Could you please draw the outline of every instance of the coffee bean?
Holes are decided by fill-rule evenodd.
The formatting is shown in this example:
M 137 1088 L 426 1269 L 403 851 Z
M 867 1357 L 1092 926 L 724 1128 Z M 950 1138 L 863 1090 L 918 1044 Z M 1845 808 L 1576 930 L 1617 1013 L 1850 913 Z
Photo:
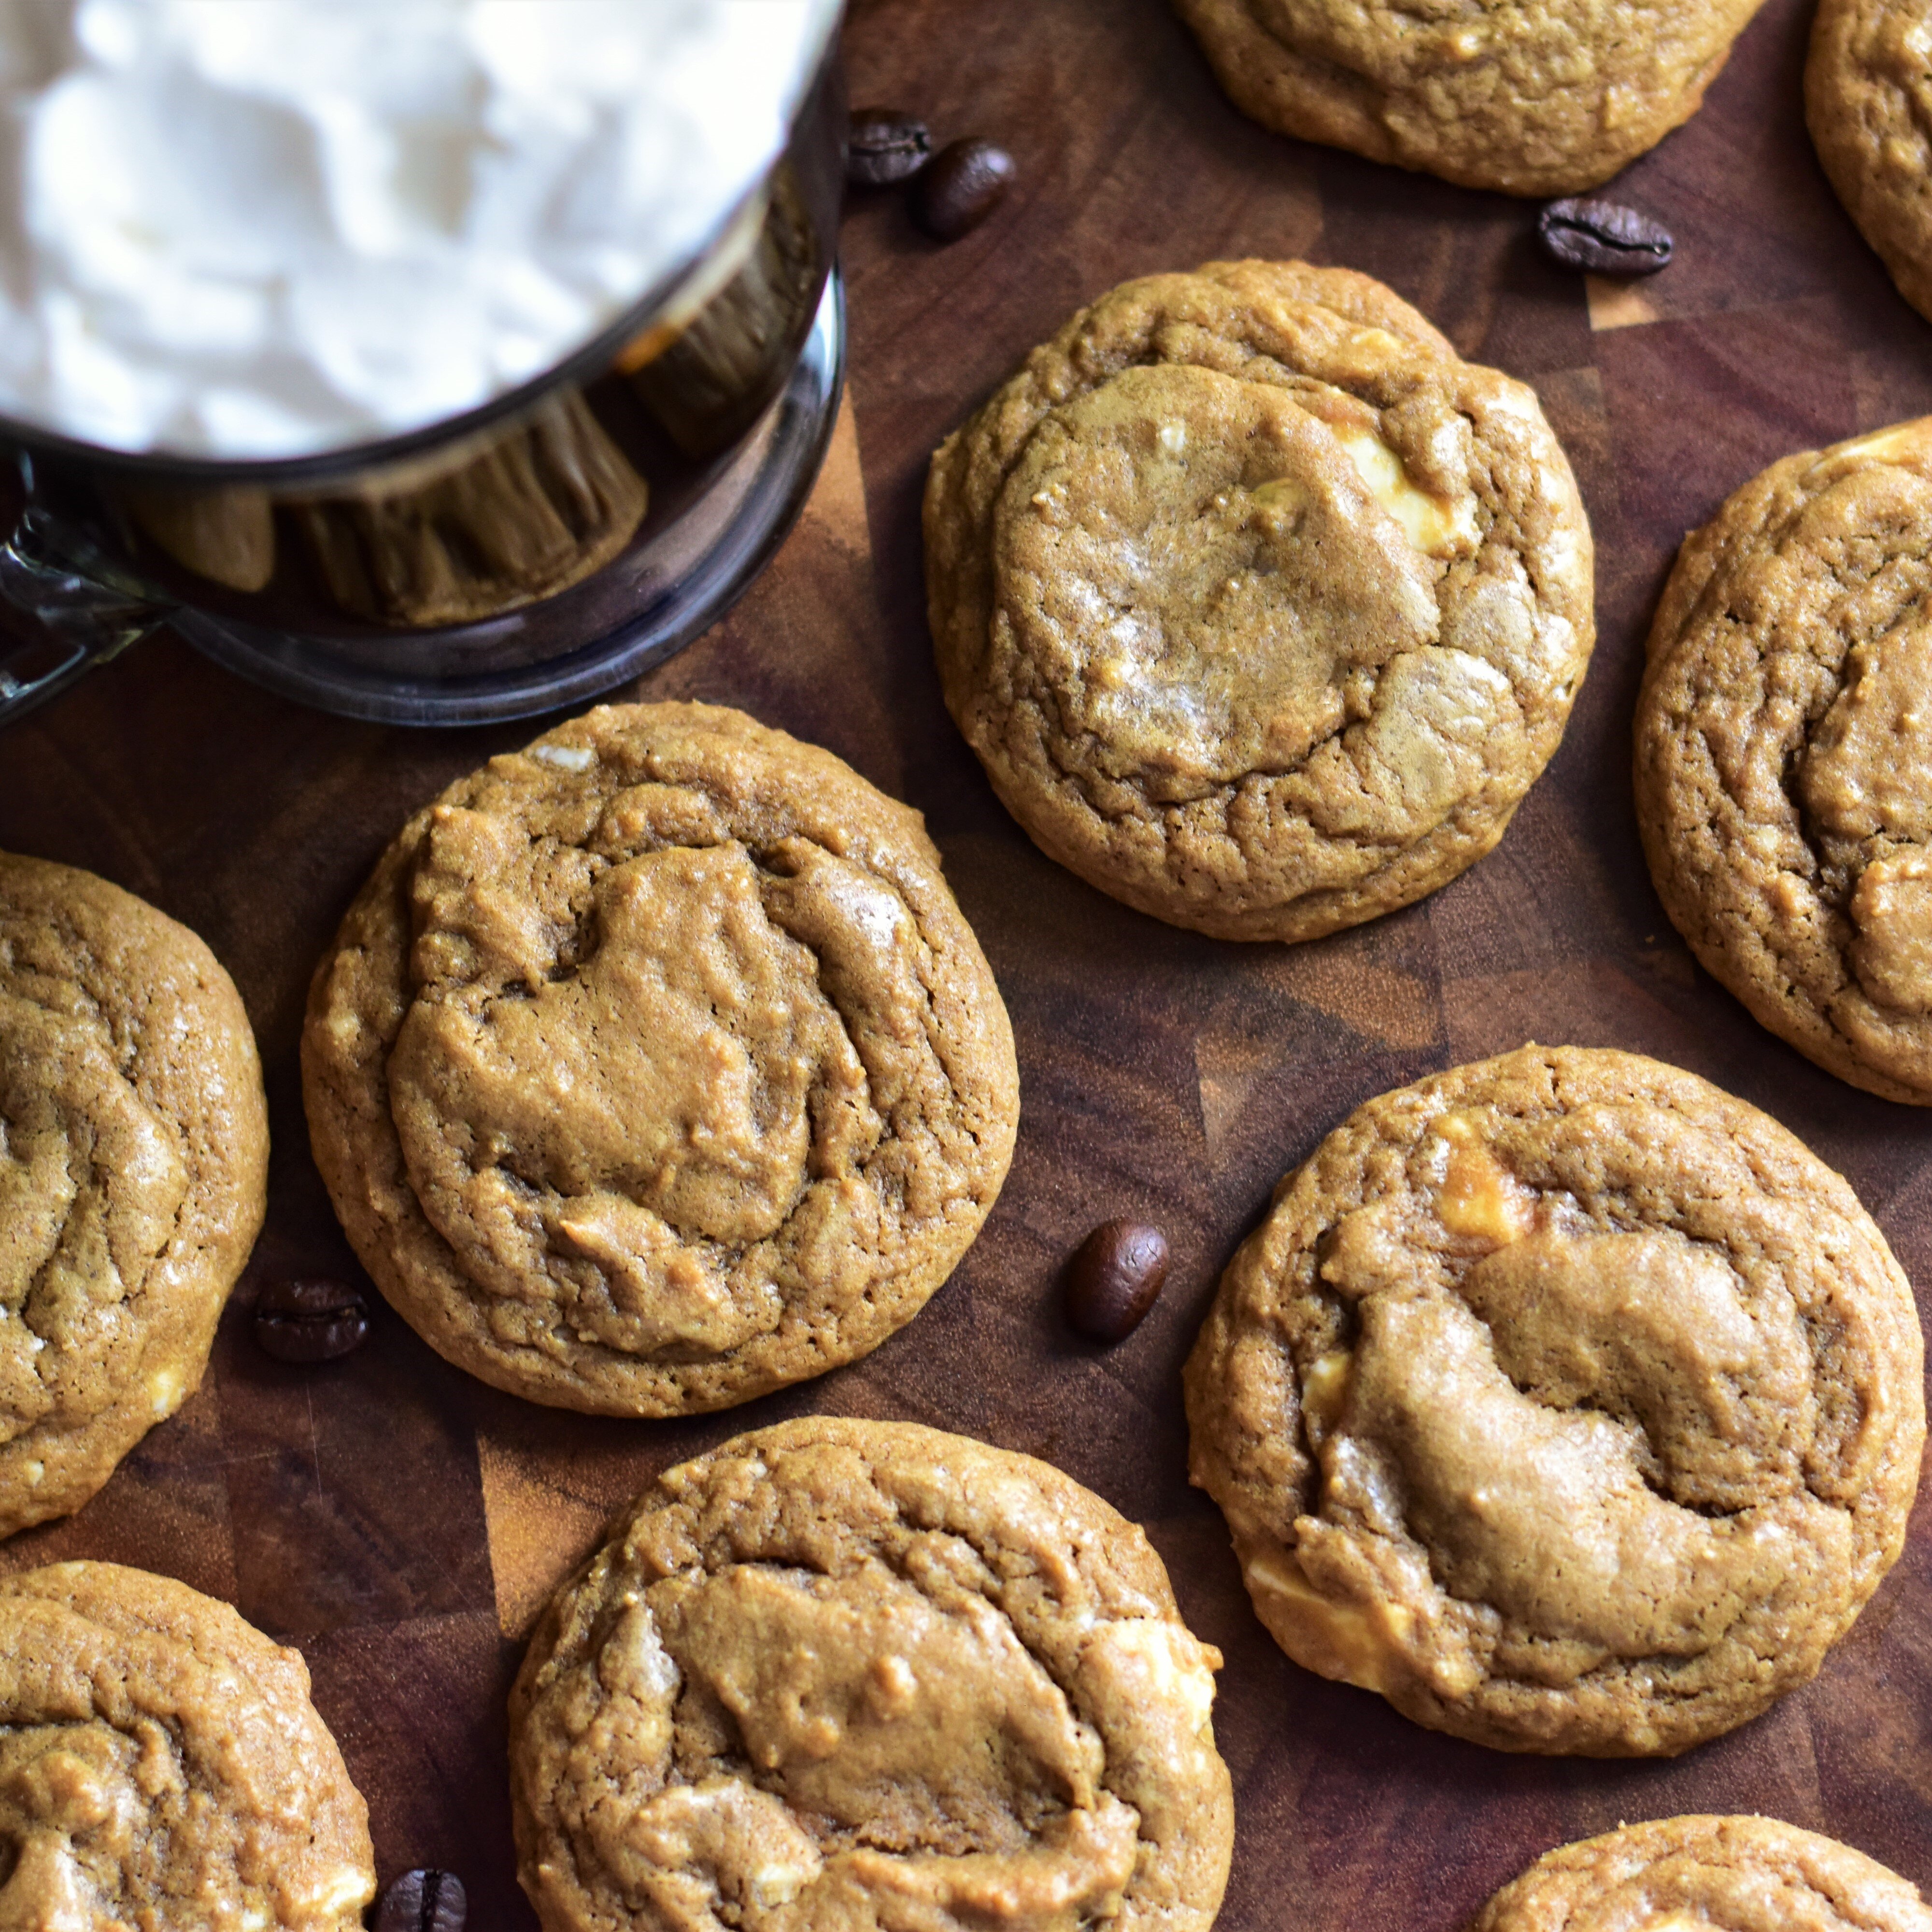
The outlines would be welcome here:
M 1078 1331 L 1095 1340 L 1115 1342 L 1128 1335 L 1150 1312 L 1163 1286 L 1168 1262 L 1168 1245 L 1160 1229 L 1146 1224 L 1113 1220 L 1096 1228 L 1077 1250 L 1066 1273 L 1066 1306 L 1069 1319 Z
M 854 110 L 849 121 L 846 169 L 848 182 L 859 188 L 890 185 L 910 178 L 925 166 L 932 153 L 931 135 L 925 124 L 916 118 L 891 109 L 874 107 Z
M 254 1306 L 254 1329 L 259 1344 L 271 1356 L 287 1363 L 310 1364 L 333 1360 L 350 1354 L 367 1339 L 370 1324 L 364 1299 L 355 1287 L 335 1280 L 310 1279 L 272 1282 L 259 1292 Z
M 928 236 L 941 242 L 955 242 L 982 222 L 1004 198 L 1016 175 L 1015 164 L 1006 152 L 980 138 L 970 137 L 952 142 L 940 150 L 919 176 L 912 190 L 912 212 L 915 221 Z
M 1599 199 L 1572 198 L 1551 202 L 1540 212 L 1538 224 L 1538 238 L 1546 254 L 1564 266 L 1606 276 L 1636 277 L 1656 273 L 1670 261 L 1675 243 L 1668 229 L 1628 206 Z
M 454 1874 L 432 1868 L 411 1870 L 392 1882 L 382 1893 L 376 1920 L 375 1932 L 462 1932 L 466 1914 L 466 1899 L 464 1884 Z

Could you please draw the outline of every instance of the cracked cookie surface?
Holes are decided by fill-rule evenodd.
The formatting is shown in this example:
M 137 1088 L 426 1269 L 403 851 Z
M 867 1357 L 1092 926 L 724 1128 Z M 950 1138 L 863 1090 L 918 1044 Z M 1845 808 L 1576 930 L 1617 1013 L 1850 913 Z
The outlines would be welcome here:
M 310 1702 L 309 1675 L 298 1653 L 272 1643 L 226 1605 L 164 1577 L 111 1564 L 73 1562 L 0 1579 L 0 1915 L 8 1927 L 208 1927 L 214 1932 L 352 1932 L 376 1887 L 366 1806 L 350 1780 L 339 1750 Z
M 1075 316 L 936 452 L 925 496 L 929 617 L 946 704 L 1007 808 L 1048 855 L 1138 910 L 1223 938 L 1298 940 L 1372 917 L 1432 891 L 1490 850 L 1558 740 L 1593 642 L 1591 537 L 1567 461 L 1527 387 L 1462 362 L 1429 323 L 1377 282 L 1347 271 L 1248 261 L 1126 283 Z
M 1841 202 L 1905 297 L 1922 314 L 1932 318 L 1932 5 L 1925 0 L 1821 0 L 1814 20 L 1804 77 L 1806 118 L 1820 160 Z
M 1130 1932 L 1207 1932 L 1226 1884 L 1233 1827 L 1230 1778 L 1214 1747 L 1210 1716 L 1219 1658 L 1182 1623 L 1164 1568 L 1139 1528 L 1046 1463 L 916 1424 L 808 1418 L 742 1436 L 665 1473 L 543 1616 L 511 1699 L 512 1792 L 520 1879 L 547 1928 L 632 1924 L 667 1932 L 796 1932 L 915 1925 L 931 1932 L 1070 1932 L 1098 1922 Z
M 200 939 L 151 906 L 91 873 L 34 859 L 0 854 L 0 1535 L 80 1508 L 151 1426 L 176 1411 L 200 1384 L 222 1307 L 250 1252 L 265 1210 L 268 1142 L 266 1102 L 254 1036 L 234 985 Z
M 1775 1122 L 1691 1075 L 1630 1054 L 1531 1046 L 1380 1096 L 1343 1123 L 1277 1190 L 1271 1214 L 1232 1262 L 1185 1371 L 1193 1478 L 1223 1508 L 1256 1611 L 1291 1658 L 1320 1673 L 1376 1690 L 1418 1722 L 1504 1749 L 1608 1756 L 1672 1754 L 1740 1724 L 1813 1676 L 1900 1552 L 1924 1437 L 1922 1338 L 1910 1283 L 1848 1186 Z
M 1932 1914 L 1912 1884 L 1867 1856 L 1832 1838 L 1760 1816 L 1688 1815 L 1642 1823 L 1552 1850 L 1488 1902 L 1472 1932 L 1685 1932 L 1718 1924 L 1732 1932 L 1932 1932 Z
M 1762 0 L 1568 0 L 1559 7 L 1511 0 L 1175 0 L 1226 92 L 1243 112 L 1272 129 L 1474 187 L 1536 197 L 1574 193 L 1600 184 L 1691 116 Z
M 989 968 L 946 886 L 920 819 L 832 756 L 722 707 L 675 704 L 599 708 L 460 782 L 406 826 L 377 866 L 316 974 L 303 1044 L 304 1090 L 315 1154 L 351 1243 L 388 1299 L 446 1356 L 497 1387 L 556 1405 L 616 1414 L 671 1414 L 736 1402 L 862 1355 L 915 1314 L 971 1243 L 1004 1178 L 1017 1125 L 1017 1081 L 1010 1028 Z
M 1684 543 L 1652 626 L 1636 726 L 1636 794 L 1646 852 L 1664 907 L 1703 965 L 1766 1025 L 1832 1073 L 1892 1100 L 1932 1106 L 1932 417 L 1784 459 L 1744 486 Z

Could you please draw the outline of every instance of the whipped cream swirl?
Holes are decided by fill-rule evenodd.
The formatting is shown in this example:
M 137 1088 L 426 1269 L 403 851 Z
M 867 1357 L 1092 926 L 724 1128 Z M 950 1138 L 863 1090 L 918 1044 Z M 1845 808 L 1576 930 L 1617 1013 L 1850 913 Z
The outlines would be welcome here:
M 0 0 L 0 414 L 117 450 L 253 459 L 299 456 L 402 434 L 478 406 L 556 364 L 701 248 L 771 164 L 838 12 L 836 0 Z

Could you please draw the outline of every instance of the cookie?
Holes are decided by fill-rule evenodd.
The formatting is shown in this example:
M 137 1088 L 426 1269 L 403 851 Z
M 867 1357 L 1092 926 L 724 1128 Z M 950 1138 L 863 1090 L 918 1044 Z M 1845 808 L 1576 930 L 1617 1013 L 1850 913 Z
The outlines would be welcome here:
M 80 1508 L 150 1427 L 175 1412 L 200 1384 L 222 1306 L 250 1252 L 265 1210 L 268 1135 L 262 1076 L 250 1024 L 232 983 L 200 939 L 152 907 L 93 874 L 0 853 L 0 1535 Z
M 1804 76 L 1806 118 L 1820 159 L 1840 199 L 1907 301 L 1932 318 L 1932 194 L 1927 188 L 1932 160 L 1932 7 L 1926 0 L 1821 0 L 1815 16 Z
M 1048 1464 L 919 1425 L 810 1417 L 746 1435 L 663 1474 L 541 1619 L 510 1702 L 513 1814 L 521 1882 L 547 1929 L 620 1924 L 670 1932 L 723 1923 L 753 1932 L 832 1927 L 1112 1928 L 1117 1932 L 1208 1932 L 1226 1887 L 1233 1827 L 1230 1776 L 1214 1748 L 1210 1715 L 1219 1658 L 1181 1622 L 1165 1570 L 1138 1527 Z
M 1174 0 L 1178 13 L 1194 30 L 1222 86 L 1242 111 L 1271 129 L 1472 186 L 1534 197 L 1571 194 L 1600 184 L 1690 117 L 1762 0 L 1570 0 L 1558 7 L 1494 0 L 1418 10 L 1388 0 Z
M 1248 261 L 1126 283 L 1072 318 L 934 457 L 925 498 L 930 619 L 946 702 L 1004 804 L 1046 853 L 1104 891 L 1155 916 L 1226 938 L 1304 940 L 1409 904 L 1490 850 L 1558 740 L 1593 643 L 1592 539 L 1568 465 L 1528 388 L 1460 360 L 1433 327 L 1379 284 L 1350 271 Z
M 1632 1826 L 1550 1851 L 1487 1903 L 1472 1932 L 1624 1932 L 1624 1928 L 1694 1928 L 1715 1924 L 1732 1932 L 1932 1932 L 1932 1915 L 1913 1885 L 1868 1856 L 1834 1840 L 1765 1817 L 1691 1814 Z
M 1185 1371 L 1193 1478 L 1223 1508 L 1256 1611 L 1288 1654 L 1310 1670 L 1376 1691 L 1418 1723 L 1504 1750 L 1601 1756 L 1670 1755 L 1744 1722 L 1812 1676 L 1900 1552 L 1924 1438 L 1922 1340 L 1910 1283 L 1848 1186 L 1775 1122 L 1689 1073 L 1620 1052 L 1528 1047 L 1384 1094 L 1359 1108 L 1277 1190 L 1271 1214 L 1232 1262 Z
M 298 1653 L 271 1642 L 226 1605 L 166 1578 L 110 1564 L 71 1562 L 0 1579 L 0 1919 L 14 1927 L 287 1928 L 287 1932 L 353 1932 L 376 1888 L 367 1810 L 310 1700 L 309 1675 Z
M 1769 1028 L 1841 1078 L 1897 1101 L 1932 1105 L 1932 417 L 1783 460 L 1745 485 L 1684 543 L 1652 625 L 1636 725 L 1636 796 L 1645 850 L 1664 907 L 1703 965 Z
M 1017 1078 L 1010 1028 L 989 968 L 948 890 L 918 814 L 881 794 L 838 759 L 724 708 L 667 704 L 601 707 L 460 781 L 409 823 L 379 863 L 315 974 L 302 1043 L 304 1093 L 315 1156 L 352 1245 L 386 1297 L 434 1348 L 487 1382 L 540 1402 L 611 1414 L 670 1414 L 740 1402 L 862 1355 L 916 1313 L 971 1244 L 1005 1177 L 1017 1128 Z

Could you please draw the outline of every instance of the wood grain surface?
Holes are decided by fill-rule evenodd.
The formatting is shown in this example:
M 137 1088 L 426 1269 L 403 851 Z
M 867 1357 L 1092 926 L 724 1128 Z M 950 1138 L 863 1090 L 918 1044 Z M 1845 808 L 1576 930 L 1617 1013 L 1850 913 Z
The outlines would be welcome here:
M 1932 407 L 1932 331 L 1905 307 L 1832 198 L 1803 134 L 1800 88 L 1807 0 L 1769 0 L 1697 117 L 1614 190 L 1674 228 L 1678 259 L 1634 288 L 1584 283 L 1538 255 L 1529 208 L 1274 137 L 1234 112 L 1161 0 L 857 0 L 846 38 L 853 98 L 923 112 L 942 138 L 982 131 L 1016 154 L 1019 184 L 988 225 L 946 250 L 922 239 L 890 194 L 854 207 L 844 236 L 854 332 L 849 402 L 817 495 L 778 562 L 724 623 L 640 689 L 729 702 L 832 749 L 923 812 L 1003 986 L 1018 1038 L 1024 1114 L 1012 1174 L 980 1241 L 922 1315 L 864 1362 L 776 1397 L 684 1425 L 593 1420 L 520 1404 L 448 1368 L 385 1309 L 361 1354 L 322 1370 L 279 1366 L 253 1346 L 245 1308 L 256 1283 L 284 1274 L 355 1271 L 307 1152 L 296 1072 L 297 1029 L 310 968 L 368 866 L 412 808 L 535 726 L 420 735 L 332 720 L 258 694 L 162 637 L 100 673 L 0 742 L 0 845 L 94 868 L 200 932 L 238 980 L 263 1046 L 275 1139 L 268 1223 L 200 1392 L 75 1519 L 14 1538 L 0 1567 L 85 1554 L 149 1565 L 221 1597 L 308 1656 L 319 1702 L 370 1804 L 382 1873 L 434 1862 L 463 1875 L 478 1928 L 533 1925 L 514 1882 L 503 1768 L 503 1698 L 535 1606 L 652 1472 L 741 1430 L 811 1410 L 925 1420 L 1048 1458 L 1148 1526 L 1195 1628 L 1227 1654 L 1216 1725 L 1238 1793 L 1228 1928 L 1457 1928 L 1493 1888 L 1556 1841 L 1678 1810 L 1757 1810 L 1842 1837 L 1924 1884 L 1932 1877 L 1932 1519 L 1922 1506 L 1904 1560 L 1816 1682 L 1744 1730 L 1669 1764 L 1522 1760 L 1436 1736 L 1286 1661 L 1250 1613 L 1218 1514 L 1187 1485 L 1178 1370 L 1220 1269 L 1283 1174 L 1357 1103 L 1394 1084 L 1526 1040 L 1624 1046 L 1686 1065 L 1772 1112 L 1851 1179 L 1916 1280 L 1932 1288 L 1932 1118 L 1840 1084 L 1762 1030 L 1693 964 L 1652 892 L 1631 816 L 1629 727 L 1648 611 L 1684 531 L 1772 458 Z M 1598 538 L 1600 644 L 1564 745 L 1492 856 L 1420 906 L 1310 946 L 1241 947 L 1172 930 L 1113 904 L 1040 857 L 1000 808 L 941 709 L 923 621 L 917 507 L 926 456 L 963 412 L 1073 308 L 1125 276 L 1236 254 L 1308 256 L 1382 276 L 1478 358 L 1533 382 L 1573 458 Z M 1057 1270 L 1095 1222 L 1123 1214 L 1165 1226 L 1175 1265 L 1151 1318 L 1113 1350 L 1078 1341 L 1058 1312 Z

